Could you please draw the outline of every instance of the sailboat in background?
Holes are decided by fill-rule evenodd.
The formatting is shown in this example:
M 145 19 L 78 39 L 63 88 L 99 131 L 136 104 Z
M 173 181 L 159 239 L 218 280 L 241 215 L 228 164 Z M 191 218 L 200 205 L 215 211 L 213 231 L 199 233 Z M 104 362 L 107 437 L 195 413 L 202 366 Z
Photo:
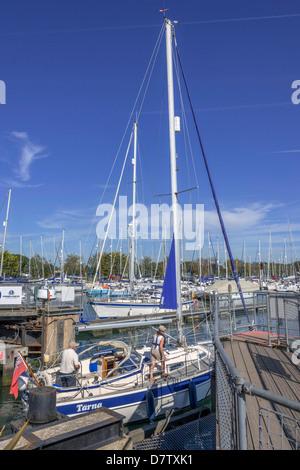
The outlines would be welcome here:
M 9 214 L 11 195 L 11 189 L 9 189 L 8 194 L 8 201 L 7 206 L 6 219 L 3 225 L 4 225 L 4 232 L 2 246 L 1 258 L 0 271 L 0 280 L 2 280 L 3 268 L 4 257 L 5 249 L 6 236 L 7 232 L 7 227 Z
M 138 288 L 135 281 L 135 252 L 136 230 L 136 173 L 137 151 L 137 122 L 135 122 L 133 127 L 134 149 L 134 155 L 132 160 L 133 170 L 133 198 L 132 207 L 133 211 L 132 218 L 132 228 L 131 245 L 129 261 L 130 269 L 129 273 L 130 287 L 127 289 L 128 295 L 125 295 L 121 298 L 116 298 L 112 291 L 109 295 L 107 291 L 107 299 L 98 299 L 93 295 L 90 301 L 90 304 L 100 319 L 111 318 L 116 318 L 132 316 L 141 316 L 150 315 L 156 313 L 163 313 L 172 310 L 176 310 L 176 307 L 170 307 L 162 304 L 159 297 L 152 296 L 153 288 L 151 284 L 146 284 L 142 287 Z M 94 285 L 101 261 L 105 240 L 102 246 L 102 251 L 99 258 L 93 284 L 89 292 L 92 293 L 94 288 L 99 291 L 99 287 Z M 193 305 L 193 300 L 182 302 L 182 308 L 187 311 L 191 309 Z M 106 233 L 108 233 L 109 225 Z M 108 289 L 107 285 L 104 289 Z
M 213 366 L 213 346 L 210 341 L 197 341 L 193 337 L 193 343 L 188 345 L 183 333 L 181 287 L 179 249 L 179 239 L 175 137 L 174 124 L 174 104 L 172 50 L 174 27 L 171 21 L 165 18 L 166 46 L 168 81 L 169 127 L 171 177 L 173 212 L 173 226 L 174 234 L 165 281 L 160 302 L 163 308 L 175 308 L 177 313 L 177 339 L 165 347 L 165 367 L 166 377 L 161 377 L 162 368 L 159 364 L 154 374 L 155 382 L 150 382 L 150 355 L 151 345 L 135 349 L 119 341 L 102 341 L 97 346 L 98 351 L 93 351 L 93 347 L 88 348 L 80 354 L 81 366 L 78 385 L 71 387 L 63 387 L 59 381 L 59 367 L 52 367 L 37 373 L 36 378 L 41 383 L 55 387 L 57 392 L 57 410 L 65 415 L 72 416 L 94 410 L 103 406 L 114 410 L 124 415 L 124 423 L 131 423 L 164 415 L 167 410 L 177 408 L 182 410 L 188 407 L 196 408 L 198 404 L 210 396 L 210 377 Z M 25 402 L 28 397 L 28 387 L 37 385 L 22 377 L 23 398 Z

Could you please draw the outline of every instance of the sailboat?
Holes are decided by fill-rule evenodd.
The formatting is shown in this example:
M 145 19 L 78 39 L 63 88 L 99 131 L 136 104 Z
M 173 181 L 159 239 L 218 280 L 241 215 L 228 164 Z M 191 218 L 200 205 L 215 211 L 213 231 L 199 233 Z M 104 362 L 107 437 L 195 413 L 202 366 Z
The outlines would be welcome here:
M 118 298 L 110 292 L 110 296 L 106 290 L 107 295 L 107 299 L 91 297 L 90 304 L 100 319 L 149 315 L 156 313 L 162 313 L 169 312 L 170 308 L 162 305 L 159 298 L 156 298 L 150 294 L 146 286 L 137 290 L 135 283 L 135 248 L 136 226 L 136 216 L 135 212 L 136 202 L 136 173 L 137 151 L 137 122 L 135 122 L 133 127 L 134 145 L 134 156 L 132 160 L 133 168 L 133 199 L 132 240 L 130 254 L 130 271 L 129 276 L 130 282 L 130 286 L 128 290 L 128 295 Z M 182 303 L 181 308 L 187 311 L 192 309 L 193 304 L 193 300 L 187 300 Z M 99 268 L 104 245 L 103 244 L 96 271 L 94 278 L 94 283 L 97 277 L 97 272 Z M 89 293 L 93 292 L 95 287 L 93 282 Z M 151 285 L 147 286 L 151 289 Z
M 166 377 L 162 377 L 161 364 L 157 365 L 154 371 L 155 382 L 150 381 L 150 353 L 151 345 L 136 349 L 120 341 L 100 341 L 98 345 L 88 348 L 79 355 L 81 365 L 76 387 L 62 387 L 59 378 L 59 367 L 52 367 L 37 373 L 36 378 L 40 383 L 55 387 L 57 394 L 56 408 L 58 412 L 70 416 L 78 415 L 102 407 L 106 407 L 118 412 L 124 416 L 123 423 L 133 423 L 164 415 L 167 410 L 177 408 L 181 410 L 191 407 L 197 408 L 197 404 L 210 396 L 210 382 L 213 363 L 213 347 L 211 342 L 200 341 L 187 345 L 183 332 L 179 245 L 179 238 L 176 163 L 176 153 L 174 123 L 174 100 L 172 58 L 173 24 L 169 19 L 165 18 L 167 67 L 168 77 L 169 129 L 173 216 L 173 240 L 160 303 L 162 307 L 175 309 L 177 313 L 176 321 L 177 339 L 174 344 L 165 345 L 165 367 Z M 30 379 L 26 381 L 23 375 L 22 379 L 23 399 L 26 401 Z

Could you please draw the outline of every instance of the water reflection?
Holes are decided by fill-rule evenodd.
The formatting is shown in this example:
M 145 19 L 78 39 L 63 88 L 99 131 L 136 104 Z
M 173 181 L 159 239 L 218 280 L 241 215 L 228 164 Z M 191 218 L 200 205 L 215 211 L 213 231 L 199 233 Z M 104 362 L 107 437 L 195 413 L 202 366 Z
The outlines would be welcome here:
M 2 433 L 2 437 L 6 436 L 11 434 L 11 430 L 9 426 L 8 426 L 10 422 L 19 419 L 24 418 L 23 406 L 20 397 L 20 392 L 17 399 L 14 398 L 15 395 L 9 394 L 10 387 L 2 387 L 0 390 L 0 432 L 4 425 L 5 427 Z

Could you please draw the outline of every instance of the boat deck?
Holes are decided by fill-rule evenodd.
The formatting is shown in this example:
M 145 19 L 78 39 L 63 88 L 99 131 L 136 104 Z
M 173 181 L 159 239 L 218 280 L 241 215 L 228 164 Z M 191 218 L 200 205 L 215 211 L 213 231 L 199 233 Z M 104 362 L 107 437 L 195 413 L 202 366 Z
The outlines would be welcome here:
M 300 396 L 300 368 L 292 362 L 292 354 L 281 348 L 268 346 L 268 336 L 259 332 L 248 333 L 244 334 L 234 335 L 232 340 L 223 340 L 222 344 L 226 352 L 241 375 L 245 377 L 247 381 L 252 383 L 258 387 L 291 399 L 298 401 Z M 285 426 L 286 436 L 282 439 L 280 426 L 277 418 L 272 417 L 272 422 L 266 422 L 267 418 L 263 418 L 265 421 L 264 425 L 268 431 L 262 439 L 262 431 L 259 424 L 259 408 L 261 407 L 284 414 L 291 423 L 295 420 L 300 420 L 300 414 L 290 409 L 270 402 L 264 399 L 254 396 L 246 396 L 247 412 L 247 428 L 248 448 L 255 450 L 260 448 L 259 445 L 260 436 L 263 443 L 263 448 L 288 449 L 292 448 L 291 442 L 296 439 L 294 425 L 290 429 Z M 274 337 L 274 345 L 277 341 Z

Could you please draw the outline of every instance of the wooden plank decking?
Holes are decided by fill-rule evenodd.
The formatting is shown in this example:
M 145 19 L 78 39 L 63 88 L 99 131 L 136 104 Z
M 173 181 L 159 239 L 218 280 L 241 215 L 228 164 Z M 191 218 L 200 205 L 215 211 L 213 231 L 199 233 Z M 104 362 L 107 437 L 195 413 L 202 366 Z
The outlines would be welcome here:
M 255 340 L 255 335 L 236 335 L 232 341 L 229 339 L 223 341 L 223 346 L 226 352 L 241 375 L 245 377 L 246 381 L 252 383 L 259 388 L 266 389 L 272 392 L 294 400 L 299 401 L 300 395 L 300 366 L 293 364 L 291 357 L 293 355 L 282 348 L 267 346 L 267 341 L 260 334 Z M 247 411 L 247 436 L 249 449 L 259 449 L 259 406 L 282 413 L 288 417 L 285 421 L 286 438 L 282 439 L 281 430 L 278 419 L 272 412 L 268 413 L 268 417 L 264 418 L 261 434 L 261 440 L 264 441 L 262 448 L 289 449 L 293 448 L 291 443 L 297 438 L 294 427 L 294 420 L 300 420 L 300 414 L 285 407 L 273 404 L 266 400 L 258 397 L 246 395 Z M 268 433 L 265 429 L 272 430 Z M 270 415 L 272 419 L 268 422 Z M 288 424 L 292 424 L 291 429 Z M 298 436 L 298 446 L 300 437 Z M 263 413 L 267 415 L 267 411 Z

